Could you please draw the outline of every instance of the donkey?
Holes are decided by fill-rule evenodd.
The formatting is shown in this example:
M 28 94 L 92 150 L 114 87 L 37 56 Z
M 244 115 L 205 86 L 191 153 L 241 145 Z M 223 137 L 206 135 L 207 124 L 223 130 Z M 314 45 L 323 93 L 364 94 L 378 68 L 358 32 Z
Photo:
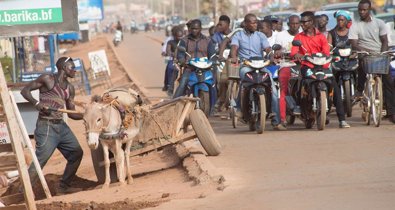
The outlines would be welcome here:
M 133 121 L 127 129 L 123 129 L 121 114 L 113 102 L 117 100 L 113 100 L 111 103 L 102 103 L 94 101 L 85 106 L 84 120 L 86 128 L 88 144 L 91 149 L 97 149 L 100 141 L 103 148 L 105 168 L 105 180 L 103 188 L 108 188 L 111 180 L 110 175 L 110 167 L 109 150 L 113 153 L 115 159 L 118 179 L 122 186 L 125 184 L 125 159 L 126 161 L 126 168 L 127 184 L 132 184 L 133 180 L 131 173 L 129 156 L 133 138 L 140 132 L 142 122 L 140 114 L 136 111 L 133 115 Z M 126 146 L 124 150 L 121 148 L 124 143 Z

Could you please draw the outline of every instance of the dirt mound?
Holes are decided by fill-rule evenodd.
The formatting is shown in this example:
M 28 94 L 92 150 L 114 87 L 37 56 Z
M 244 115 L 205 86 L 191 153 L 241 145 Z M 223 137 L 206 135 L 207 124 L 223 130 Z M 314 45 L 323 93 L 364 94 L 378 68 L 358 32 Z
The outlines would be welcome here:
M 73 210 L 77 209 L 96 210 L 106 210 L 117 209 L 130 210 L 134 210 L 152 207 L 155 207 L 164 202 L 165 201 L 144 201 L 140 202 L 138 201 L 136 202 L 130 199 L 125 199 L 124 201 L 120 201 L 112 203 L 98 203 L 94 202 L 86 203 L 75 202 L 71 203 L 66 203 L 61 201 L 48 204 L 39 204 L 37 205 L 37 209 L 44 210 Z

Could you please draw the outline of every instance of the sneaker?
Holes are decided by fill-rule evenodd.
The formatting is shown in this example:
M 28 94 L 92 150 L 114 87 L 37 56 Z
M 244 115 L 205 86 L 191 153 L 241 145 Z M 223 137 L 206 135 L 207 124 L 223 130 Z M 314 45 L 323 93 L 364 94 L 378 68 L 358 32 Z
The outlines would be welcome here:
M 295 106 L 295 108 L 293 110 L 293 115 L 300 115 L 301 113 L 301 111 L 300 106 Z
M 60 184 L 56 190 L 56 195 L 61 195 L 74 193 L 79 192 L 83 190 L 82 188 L 76 188 L 68 186 L 61 185 Z
M 286 124 L 281 123 L 277 125 L 273 125 L 273 130 L 283 131 L 287 130 L 286 126 L 284 125 Z
M 168 87 L 164 86 L 162 89 L 162 91 L 167 91 L 168 89 Z
M 340 121 L 339 124 L 339 128 L 350 128 L 350 126 L 347 122 L 343 120 L 344 121 Z

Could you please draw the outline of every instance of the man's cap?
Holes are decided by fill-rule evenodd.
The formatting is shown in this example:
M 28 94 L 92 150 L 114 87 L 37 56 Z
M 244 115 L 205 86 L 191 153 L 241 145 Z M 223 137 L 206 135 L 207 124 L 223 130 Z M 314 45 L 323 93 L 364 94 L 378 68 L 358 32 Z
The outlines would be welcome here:
M 274 15 L 268 15 L 264 17 L 264 20 L 269 20 L 273 22 L 273 21 L 278 22 L 279 21 L 279 17 L 278 17 Z

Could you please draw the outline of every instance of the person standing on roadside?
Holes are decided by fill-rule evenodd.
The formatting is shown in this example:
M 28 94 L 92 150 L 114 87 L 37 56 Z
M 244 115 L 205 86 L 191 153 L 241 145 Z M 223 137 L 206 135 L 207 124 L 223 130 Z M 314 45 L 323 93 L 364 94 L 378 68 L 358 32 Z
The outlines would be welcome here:
M 368 0 L 361 0 L 358 5 L 359 18 L 355 18 L 349 32 L 349 37 L 353 50 L 360 51 L 366 51 L 372 53 L 378 53 L 383 52 L 388 50 L 388 41 L 386 24 L 381 20 L 374 17 L 370 14 L 371 10 L 371 2 Z M 393 81 L 389 72 L 388 74 L 382 75 L 383 89 L 384 100 L 386 103 L 387 112 L 387 116 L 391 123 L 395 123 L 395 89 Z M 363 92 L 366 80 L 366 76 L 363 65 L 362 59 L 360 56 L 359 61 L 357 91 L 355 94 L 355 98 L 358 99 L 363 96 Z
M 22 89 L 21 93 L 24 98 L 36 107 L 39 113 L 34 133 L 36 144 L 36 155 L 42 169 L 57 148 L 63 155 L 67 159 L 67 163 L 57 191 L 58 194 L 71 193 L 81 191 L 81 189 L 71 187 L 71 181 L 74 178 L 83 156 L 83 152 L 79 143 L 72 131 L 63 119 L 62 112 L 49 110 L 49 108 L 54 109 L 62 109 L 65 107 L 69 110 L 75 110 L 74 99 L 75 93 L 74 86 L 68 80 L 68 78 L 74 78 L 76 72 L 73 60 L 69 57 L 60 57 L 56 63 L 58 71 L 56 74 L 44 74 L 28 84 Z M 33 185 L 37 179 L 37 172 L 32 162 L 29 168 L 29 174 L 31 178 Z M 72 113 L 67 116 L 74 120 L 83 120 L 83 114 Z M 33 98 L 31 91 L 39 90 L 39 101 Z
M 217 80 L 218 96 L 216 103 L 214 107 L 214 115 L 221 111 L 222 109 L 221 108 L 225 102 L 227 87 L 227 79 L 222 70 L 223 69 L 221 69 L 221 73 L 219 68 L 220 68 L 224 68 L 224 66 L 220 67 L 220 66 L 217 67 L 216 76 Z M 222 15 L 219 17 L 219 21 L 217 25 L 217 32 L 213 35 L 212 39 L 214 43 L 214 45 L 216 45 L 217 52 L 220 54 L 219 49 L 222 43 L 225 39 L 226 35 L 230 34 L 231 30 L 230 29 L 230 18 L 226 15 Z M 230 49 L 230 44 L 228 43 L 226 47 L 228 49 Z M 224 56 L 222 55 L 218 54 L 220 55 L 218 56 Z
M 317 27 L 320 32 L 326 37 L 327 37 L 329 32 L 327 31 L 327 27 L 326 29 L 329 19 L 329 17 L 327 15 L 323 14 L 319 16 L 318 15 L 317 23 Z

